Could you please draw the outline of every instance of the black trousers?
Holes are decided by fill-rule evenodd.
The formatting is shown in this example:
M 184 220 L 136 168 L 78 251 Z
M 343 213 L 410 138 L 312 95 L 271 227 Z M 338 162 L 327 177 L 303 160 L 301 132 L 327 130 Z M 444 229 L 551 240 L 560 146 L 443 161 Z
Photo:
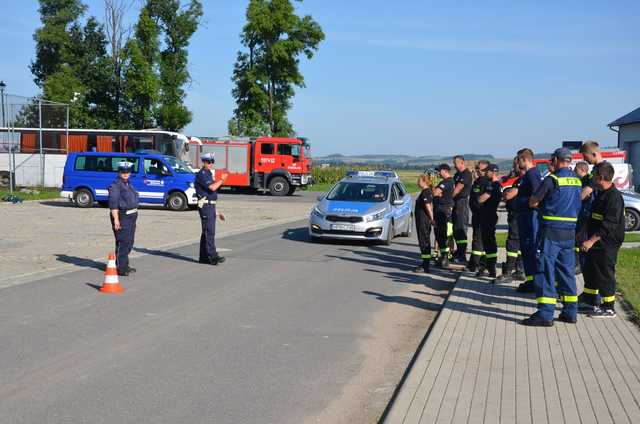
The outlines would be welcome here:
M 496 227 L 498 220 L 497 214 L 493 213 L 483 213 L 480 217 L 481 236 L 485 254 L 487 261 L 491 259 L 497 259 Z
M 480 220 L 480 212 L 472 212 L 472 240 L 471 251 L 472 257 L 477 256 L 477 260 L 485 254 L 482 240 Z
M 199 257 L 200 261 L 206 261 L 217 257 L 217 253 L 215 243 L 216 215 L 216 205 L 206 204 L 199 210 L 200 220 L 201 218 L 202 232 L 200 242 L 200 246 Z
M 447 254 L 451 250 L 448 246 L 448 242 L 449 234 L 448 236 L 449 229 L 451 225 L 451 208 L 436 208 L 434 211 L 434 216 L 436 223 L 434 230 L 434 234 L 438 245 L 439 250 L 441 254 Z
M 520 243 L 519 230 L 517 216 L 517 212 L 509 211 L 508 214 L 508 233 L 506 242 L 507 262 L 515 262 L 520 254 Z
M 586 258 L 583 270 L 583 275 L 585 284 L 583 294 L 587 303 L 596 304 L 598 295 L 600 296 L 604 307 L 613 307 L 615 300 L 616 281 L 615 270 L 619 248 L 613 248 L 609 249 L 592 249 L 585 253 Z
M 119 220 L 121 229 L 116 231 L 114 225 L 114 219 L 110 214 L 112 228 L 115 238 L 115 243 L 116 265 L 117 269 L 124 271 L 129 267 L 129 260 L 128 256 L 133 249 L 138 212 L 128 215 L 123 212 L 119 212 Z
M 456 201 L 454 206 L 452 218 L 453 228 L 453 236 L 456 244 L 457 256 L 461 258 L 466 258 L 466 253 L 468 241 L 467 236 L 467 230 L 469 223 L 469 201 L 467 197 Z
M 426 260 L 431 258 L 431 233 L 432 227 L 427 218 L 423 213 L 417 213 L 415 217 L 415 222 L 417 235 L 421 254 L 421 259 Z

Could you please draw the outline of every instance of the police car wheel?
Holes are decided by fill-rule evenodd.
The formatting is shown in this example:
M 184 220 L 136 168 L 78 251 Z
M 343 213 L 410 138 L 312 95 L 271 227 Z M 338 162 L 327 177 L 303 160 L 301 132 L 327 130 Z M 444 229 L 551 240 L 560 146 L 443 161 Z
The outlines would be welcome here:
M 272 195 L 277 196 L 284 196 L 288 194 L 290 186 L 289 182 L 285 178 L 281 177 L 274 177 L 269 184 L 269 191 Z
M 74 201 L 77 206 L 83 208 L 89 208 L 93 206 L 94 201 L 92 193 L 86 189 L 78 189 L 74 194 Z
M 625 209 L 625 231 L 635 231 L 640 230 L 640 213 L 632 209 Z
M 187 198 L 181 193 L 175 192 L 170 194 L 167 200 L 167 208 L 173 211 L 184 211 L 187 207 Z
M 394 230 L 394 225 L 393 221 L 389 223 L 389 226 L 387 232 L 387 236 L 382 242 L 383 245 L 388 246 L 392 243 Z
M 400 234 L 401 237 L 410 237 L 411 235 L 412 230 L 413 226 L 413 215 L 411 215 L 408 220 L 407 226 L 405 231 Z

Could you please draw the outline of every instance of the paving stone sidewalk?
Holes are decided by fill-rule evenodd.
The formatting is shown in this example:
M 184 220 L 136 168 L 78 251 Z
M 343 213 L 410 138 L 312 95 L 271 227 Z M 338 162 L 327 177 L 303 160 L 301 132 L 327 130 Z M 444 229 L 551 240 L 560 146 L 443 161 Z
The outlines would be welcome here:
M 535 301 L 531 295 L 525 297 L 516 292 L 516 284 L 494 285 L 487 280 L 463 275 L 459 279 L 407 377 L 386 419 L 385 423 L 536 423 L 640 423 L 640 331 L 630 322 L 618 306 L 618 318 L 596 319 L 580 315 L 577 326 L 557 322 L 553 328 L 534 328 L 521 326 L 518 322 L 535 311 Z

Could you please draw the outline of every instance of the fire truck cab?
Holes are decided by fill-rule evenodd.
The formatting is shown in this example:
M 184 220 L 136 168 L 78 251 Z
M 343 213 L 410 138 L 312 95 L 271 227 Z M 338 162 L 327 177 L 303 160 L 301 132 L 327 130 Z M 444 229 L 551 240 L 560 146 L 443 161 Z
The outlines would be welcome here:
M 268 137 L 252 138 L 212 137 L 191 137 L 192 152 L 191 158 L 192 166 L 201 167 L 200 155 L 206 153 L 214 153 L 216 158 L 214 169 L 227 172 L 229 176 L 224 187 L 243 187 L 268 192 L 276 196 L 292 195 L 297 188 L 313 184 L 311 173 L 310 146 L 305 138 L 284 138 Z

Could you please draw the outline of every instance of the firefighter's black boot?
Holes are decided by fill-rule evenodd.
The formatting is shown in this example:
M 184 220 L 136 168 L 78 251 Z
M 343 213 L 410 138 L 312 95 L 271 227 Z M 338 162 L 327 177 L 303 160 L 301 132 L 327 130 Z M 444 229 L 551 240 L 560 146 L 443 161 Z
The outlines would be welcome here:
M 497 276 L 496 266 L 497 262 L 497 258 L 487 258 L 486 261 L 487 270 L 490 278 L 494 278 L 494 280 Z
M 439 267 L 443 269 L 449 269 L 449 260 L 448 255 L 447 253 L 443 253 L 441 256 L 439 263 Z
M 578 275 L 582 273 L 580 257 L 580 253 L 579 252 L 575 252 L 575 274 Z
M 511 257 L 507 257 L 507 262 L 503 263 L 502 272 L 501 276 L 497 278 L 492 282 L 495 284 L 504 284 L 511 283 L 513 280 L 512 274 L 515 268 L 515 258 Z
M 526 278 L 524 271 L 524 266 L 522 258 L 522 256 L 519 256 L 516 262 L 515 270 L 512 275 L 514 280 L 520 281 L 524 281 Z
M 471 272 L 475 272 L 477 271 L 480 260 L 480 256 L 475 254 L 471 254 L 470 258 L 466 267 L 466 270 Z

